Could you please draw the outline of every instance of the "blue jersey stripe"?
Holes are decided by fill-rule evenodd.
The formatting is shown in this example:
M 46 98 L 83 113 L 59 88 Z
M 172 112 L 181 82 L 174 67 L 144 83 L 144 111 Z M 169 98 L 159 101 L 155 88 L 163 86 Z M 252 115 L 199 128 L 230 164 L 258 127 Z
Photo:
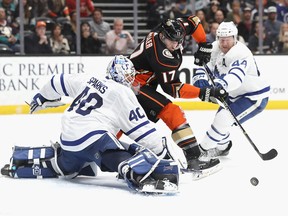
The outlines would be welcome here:
M 59 94 L 56 89 L 54 84 L 54 80 L 55 76 L 54 74 L 51 80 L 51 85 L 53 89 L 53 90 Z
M 150 130 L 143 134 L 134 140 L 137 142 L 150 134 L 156 131 L 156 129 L 154 128 Z
M 63 145 L 70 146 L 76 146 L 83 143 L 84 142 L 93 136 L 99 134 L 103 134 L 107 132 L 108 131 L 102 130 L 96 130 L 98 131 L 93 131 L 89 133 L 77 140 L 71 141 L 66 141 L 61 138 L 63 137 L 60 137 L 61 142 Z
M 257 91 L 246 93 L 242 95 L 237 95 L 239 96 L 235 97 L 234 98 L 229 96 L 229 98 L 233 99 L 241 97 L 245 97 L 250 96 L 260 95 L 264 93 L 266 93 L 270 91 L 270 86 L 268 86 L 263 89 Z
M 69 93 L 68 95 L 67 91 L 65 87 L 64 80 L 63 76 L 64 78 L 64 73 L 62 73 L 60 77 L 60 81 L 62 89 L 65 95 L 65 96 L 69 96 Z
M 131 134 L 132 133 L 142 127 L 150 123 L 149 121 L 146 121 L 142 123 L 133 128 L 125 133 L 127 135 Z

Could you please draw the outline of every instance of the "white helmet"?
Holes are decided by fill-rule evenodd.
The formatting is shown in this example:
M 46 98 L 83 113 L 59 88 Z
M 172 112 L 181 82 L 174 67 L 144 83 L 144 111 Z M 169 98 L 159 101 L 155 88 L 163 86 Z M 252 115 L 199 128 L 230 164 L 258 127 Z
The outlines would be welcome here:
M 225 37 L 234 36 L 235 41 L 237 40 L 238 30 L 235 24 L 231 21 L 229 22 L 222 22 L 219 26 L 216 32 L 216 38 L 219 39 L 219 37 Z
M 133 64 L 130 59 L 127 58 L 122 55 L 116 55 L 111 61 L 108 66 L 106 74 L 108 78 L 113 80 L 126 86 L 131 87 L 131 86 L 134 81 L 136 72 Z

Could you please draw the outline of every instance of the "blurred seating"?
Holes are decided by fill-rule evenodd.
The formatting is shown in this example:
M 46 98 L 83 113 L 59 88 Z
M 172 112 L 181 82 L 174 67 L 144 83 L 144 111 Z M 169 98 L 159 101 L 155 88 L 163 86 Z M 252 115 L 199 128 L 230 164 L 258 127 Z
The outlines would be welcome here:
M 0 55 L 4 55 L 2 54 L 9 55 L 14 55 L 15 54 L 11 48 L 10 48 L 5 44 L 0 44 Z
M 35 24 L 36 23 L 39 21 L 44 21 L 46 24 L 46 31 L 52 32 L 51 31 L 53 26 L 55 22 L 54 21 L 54 20 L 48 17 L 37 17 L 36 20 Z
M 70 23 L 70 20 L 68 18 L 64 17 L 58 17 L 56 20 L 56 22 L 61 24 L 62 25 L 66 24 L 67 23 L 71 24 Z

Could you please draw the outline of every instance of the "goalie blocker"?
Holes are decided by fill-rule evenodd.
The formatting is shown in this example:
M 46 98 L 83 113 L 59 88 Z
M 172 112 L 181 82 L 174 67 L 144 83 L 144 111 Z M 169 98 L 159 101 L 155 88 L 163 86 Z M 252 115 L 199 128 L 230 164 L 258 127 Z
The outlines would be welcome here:
M 139 192 L 150 193 L 173 193 L 178 192 L 179 173 L 179 169 L 176 162 L 172 160 L 166 160 L 159 157 L 149 150 L 137 144 L 131 144 L 128 151 L 131 155 L 131 157 L 121 162 L 118 167 L 119 176 L 123 178 L 131 189 Z M 64 175 L 57 163 L 57 156 L 60 153 L 61 149 L 58 143 L 49 146 L 35 147 L 26 147 L 14 146 L 12 156 L 10 160 L 10 164 L 6 164 L 1 170 L 1 174 L 14 178 L 56 178 L 60 177 L 69 178 L 74 178 L 80 175 L 89 176 L 97 176 L 97 166 L 95 162 L 85 163 L 80 172 Z M 103 170 L 107 171 L 111 172 L 111 170 Z M 106 160 L 101 160 L 105 163 Z M 165 155 L 165 151 L 164 153 L 161 155 Z M 103 166 L 103 163 L 99 167 Z

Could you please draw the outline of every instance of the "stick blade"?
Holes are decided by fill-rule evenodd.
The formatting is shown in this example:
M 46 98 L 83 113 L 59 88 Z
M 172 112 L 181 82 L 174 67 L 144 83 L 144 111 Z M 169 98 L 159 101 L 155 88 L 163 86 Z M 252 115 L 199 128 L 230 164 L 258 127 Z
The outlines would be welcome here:
M 261 155 L 263 160 L 266 160 L 264 161 L 269 160 L 270 160 L 274 158 L 278 155 L 278 153 L 276 149 L 271 149 L 270 151 L 265 154 L 263 154 Z

